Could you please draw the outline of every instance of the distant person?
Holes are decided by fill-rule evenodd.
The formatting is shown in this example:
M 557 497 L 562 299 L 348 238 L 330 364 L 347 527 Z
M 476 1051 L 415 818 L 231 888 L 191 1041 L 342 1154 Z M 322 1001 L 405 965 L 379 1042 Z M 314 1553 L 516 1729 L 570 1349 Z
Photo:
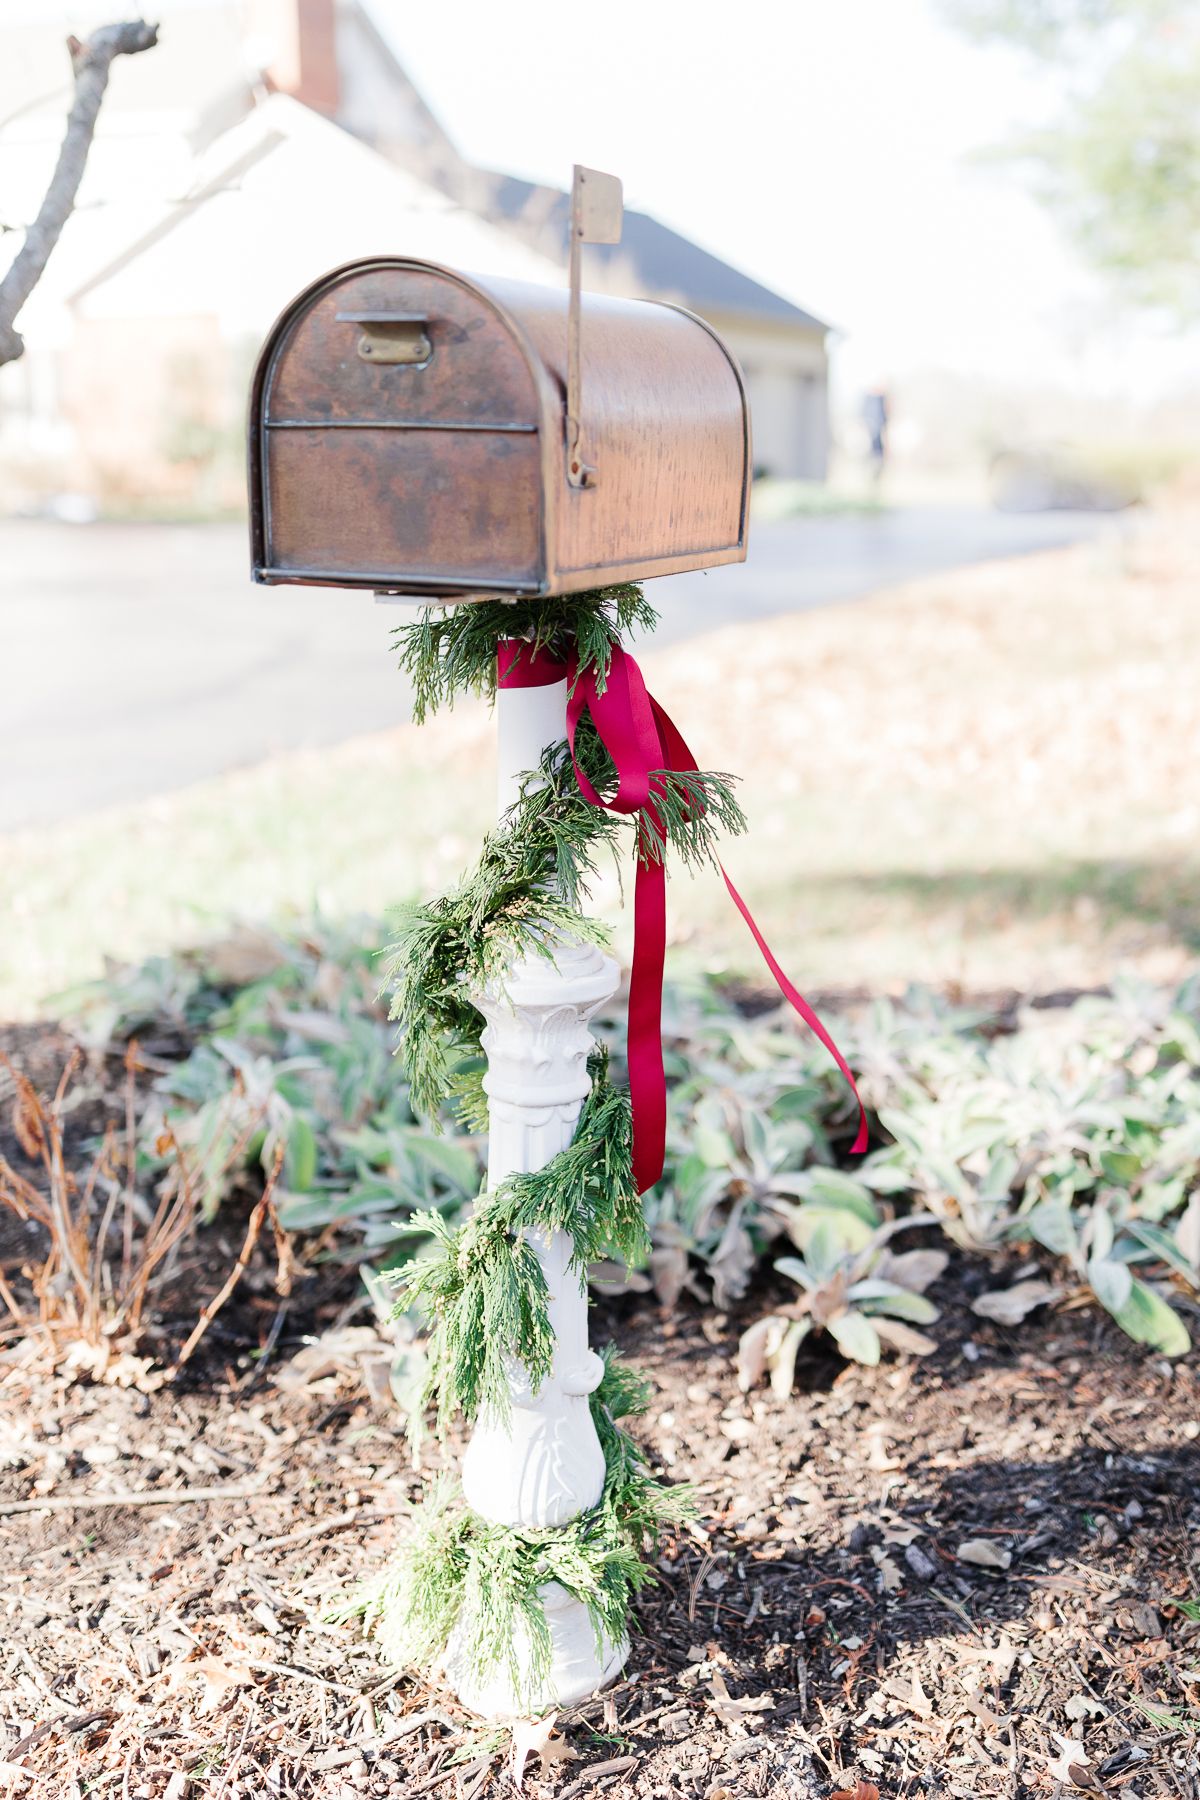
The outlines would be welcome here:
M 878 484 L 882 478 L 887 460 L 888 448 L 889 405 L 886 391 L 880 386 L 871 389 L 864 396 L 862 407 L 862 417 L 868 435 L 870 464 L 874 481 Z

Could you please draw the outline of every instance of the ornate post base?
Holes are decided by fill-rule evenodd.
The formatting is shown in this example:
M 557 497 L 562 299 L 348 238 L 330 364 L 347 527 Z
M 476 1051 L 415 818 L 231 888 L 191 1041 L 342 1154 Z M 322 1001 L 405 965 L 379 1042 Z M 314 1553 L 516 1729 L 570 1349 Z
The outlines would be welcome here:
M 526 1680 L 522 1682 L 519 1699 L 513 1688 L 508 1669 L 495 1669 L 482 1681 L 473 1670 L 455 1633 L 445 1658 L 446 1673 L 464 1707 L 489 1718 L 517 1717 L 550 1709 L 576 1705 L 617 1677 L 628 1655 L 628 1640 L 623 1640 L 602 1658 L 598 1653 L 595 1635 L 585 1606 L 553 1581 L 539 1589 L 551 1638 L 551 1675 L 531 1693 Z M 527 1678 L 530 1664 L 528 1634 L 518 1627 L 516 1652 L 519 1671 Z

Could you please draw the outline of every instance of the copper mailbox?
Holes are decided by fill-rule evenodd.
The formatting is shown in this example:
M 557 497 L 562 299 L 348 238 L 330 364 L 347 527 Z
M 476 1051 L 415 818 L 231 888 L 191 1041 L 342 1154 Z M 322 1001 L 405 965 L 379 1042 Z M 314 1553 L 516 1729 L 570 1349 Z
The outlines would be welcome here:
M 568 292 L 461 274 L 430 263 L 389 257 L 352 263 L 328 273 L 298 297 L 274 326 L 258 359 L 250 403 L 250 486 L 253 575 L 257 582 L 332 584 L 451 600 L 481 595 L 544 596 L 741 560 L 745 557 L 750 454 L 747 403 L 740 371 L 717 332 L 676 306 L 583 295 L 576 346 L 583 379 L 578 424 L 568 419 Z

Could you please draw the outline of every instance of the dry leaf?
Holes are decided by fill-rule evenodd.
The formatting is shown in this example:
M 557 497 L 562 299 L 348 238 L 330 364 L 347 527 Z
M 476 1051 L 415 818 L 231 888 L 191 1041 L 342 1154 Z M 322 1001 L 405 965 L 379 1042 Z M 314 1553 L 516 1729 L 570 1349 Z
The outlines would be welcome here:
M 538 1720 L 516 1722 L 512 1729 L 512 1778 L 518 1789 L 522 1788 L 526 1762 L 532 1754 L 538 1758 L 538 1774 L 544 1775 L 557 1764 L 576 1759 L 576 1754 L 563 1733 L 556 1729 L 557 1712 Z
M 870 1546 L 871 1557 L 880 1573 L 884 1590 L 888 1592 L 896 1592 L 903 1584 L 903 1575 L 898 1565 L 880 1545 Z
M 977 1566 L 1002 1571 L 1007 1570 L 1012 1562 L 1012 1553 L 985 1539 L 963 1541 L 958 1547 L 956 1553 L 958 1560 Z
M 372 1326 L 347 1326 L 324 1332 L 294 1355 L 274 1376 L 275 1385 L 288 1394 L 318 1390 L 318 1384 L 343 1374 L 359 1378 L 365 1363 L 375 1360 L 390 1362 L 395 1353 L 394 1347 Z
M 151 1359 L 135 1355 L 127 1350 L 120 1350 L 109 1338 L 92 1346 L 81 1339 L 71 1345 L 59 1365 L 60 1371 L 68 1381 L 84 1378 L 95 1382 L 126 1389 L 133 1388 L 145 1394 L 154 1393 L 166 1383 L 167 1375 L 163 1369 L 156 1368 Z
M 230 1690 L 254 1684 L 254 1672 L 244 1663 L 226 1661 L 219 1657 L 210 1655 L 185 1664 L 184 1675 L 200 1674 L 205 1687 L 198 1711 L 203 1714 L 215 1711 Z
M 777 1329 L 779 1322 L 771 1315 L 759 1320 L 746 1329 L 740 1337 L 736 1362 L 738 1387 L 743 1392 L 747 1392 L 761 1381 L 766 1371 L 773 1331 Z
M 871 1322 L 879 1338 L 889 1347 L 908 1354 L 919 1355 L 930 1355 L 937 1347 L 936 1341 L 902 1321 L 879 1315 L 872 1315 Z
M 853 1790 L 845 1789 L 838 1790 L 830 1795 L 830 1800 L 880 1800 L 880 1792 L 878 1786 L 872 1782 L 860 1778 Z
M 980 1316 L 1005 1325 L 1014 1326 L 1020 1323 L 1031 1311 L 1056 1299 L 1061 1291 L 1056 1286 L 1041 1279 L 1031 1278 L 1016 1283 L 1007 1289 L 990 1291 L 980 1295 L 972 1302 L 972 1311 Z
M 1096 1789 L 1099 1785 L 1090 1768 L 1090 1761 L 1081 1738 L 1068 1737 L 1056 1732 L 1054 1736 L 1060 1747 L 1059 1757 L 1047 1764 L 1047 1774 L 1054 1780 L 1079 1787 Z
M 1200 1273 L 1200 1189 L 1192 1194 L 1187 1207 L 1175 1227 L 1175 1237 L 1177 1245 L 1196 1271 Z
M 745 1732 L 744 1714 L 774 1709 L 773 1695 L 767 1693 L 735 1699 L 730 1695 L 724 1678 L 719 1670 L 714 1670 L 711 1677 L 712 1694 L 707 1697 L 707 1703 L 724 1725 L 736 1733 Z
M 922 1294 L 944 1273 L 949 1261 L 948 1253 L 936 1250 L 918 1249 L 899 1253 L 884 1252 L 872 1271 L 874 1278 L 890 1281 L 912 1292 Z
M 660 1305 L 667 1311 L 672 1311 L 677 1305 L 688 1276 L 688 1259 L 686 1250 L 680 1242 L 657 1242 L 648 1260 L 655 1293 Z M 657 1240 L 661 1233 L 656 1233 Z
M 879 1522 L 885 1545 L 897 1545 L 905 1547 L 924 1534 L 921 1526 L 914 1524 L 888 1509 L 881 1509 L 872 1517 Z
M 903 1466 L 902 1460 L 891 1454 L 885 1444 L 887 1436 L 887 1427 L 880 1421 L 867 1428 L 865 1435 L 869 1448 L 866 1466 L 874 1472 L 883 1473 L 891 1472 Z
M 981 1723 L 992 1733 L 998 1733 L 1006 1727 L 1008 1721 L 996 1713 L 984 1700 L 982 1687 L 975 1687 L 966 1694 L 967 1705 Z
M 589 1264 L 587 1277 L 589 1286 L 605 1295 L 619 1296 L 629 1293 L 647 1293 L 651 1291 L 651 1281 L 645 1274 L 610 1260 L 603 1260 Z
M 750 1234 L 742 1222 L 744 1203 L 739 1202 L 733 1207 L 715 1252 L 706 1259 L 708 1273 L 713 1283 L 713 1301 L 718 1308 L 724 1309 L 743 1296 L 758 1265 L 758 1257 Z
M 286 952 L 278 939 L 261 929 L 251 926 L 239 925 L 227 938 L 205 948 L 205 964 L 208 977 L 219 985 L 241 987 L 268 976 L 287 964 Z
M 934 1706 L 924 1691 L 918 1674 L 914 1673 L 906 1680 L 893 1680 L 887 1683 L 887 1691 L 917 1718 L 924 1720 L 932 1719 L 935 1712 Z
M 967 1663 L 982 1664 L 992 1672 L 997 1682 L 1002 1684 L 1010 1676 L 1016 1661 L 1017 1649 L 1005 1633 L 996 1646 L 978 1645 L 970 1641 L 964 1642 L 956 1647 L 957 1653 L 961 1660 Z M 970 1680 L 969 1685 L 974 1685 L 974 1681 Z

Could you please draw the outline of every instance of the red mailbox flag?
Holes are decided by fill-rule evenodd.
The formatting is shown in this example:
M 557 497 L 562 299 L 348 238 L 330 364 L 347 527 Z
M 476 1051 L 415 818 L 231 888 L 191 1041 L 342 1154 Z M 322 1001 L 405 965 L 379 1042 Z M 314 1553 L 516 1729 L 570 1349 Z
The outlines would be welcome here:
M 614 644 L 604 690 L 600 692 L 592 668 L 580 669 L 573 654 L 565 664 L 519 640 L 501 640 L 498 651 L 498 685 L 503 688 L 547 686 L 564 679 L 568 682 L 566 725 L 577 782 L 588 803 L 624 814 L 642 813 L 661 844 L 666 836 L 654 805 L 656 771 L 695 772 L 699 766 L 671 719 L 649 694 L 636 660 Z M 635 932 L 628 1015 L 628 1061 L 633 1124 L 633 1168 L 639 1191 L 644 1192 L 661 1177 L 665 1153 L 666 1092 L 661 1033 L 661 1008 L 666 932 L 665 861 L 638 856 L 634 908 Z M 859 1126 L 852 1152 L 866 1151 L 868 1134 L 866 1115 L 850 1068 L 826 1028 L 780 966 L 742 897 L 721 867 L 726 889 L 749 929 L 782 994 L 827 1049 L 852 1090 L 858 1106 Z M 617 770 L 617 792 L 605 800 L 585 776 L 574 754 L 577 725 L 586 709 Z

